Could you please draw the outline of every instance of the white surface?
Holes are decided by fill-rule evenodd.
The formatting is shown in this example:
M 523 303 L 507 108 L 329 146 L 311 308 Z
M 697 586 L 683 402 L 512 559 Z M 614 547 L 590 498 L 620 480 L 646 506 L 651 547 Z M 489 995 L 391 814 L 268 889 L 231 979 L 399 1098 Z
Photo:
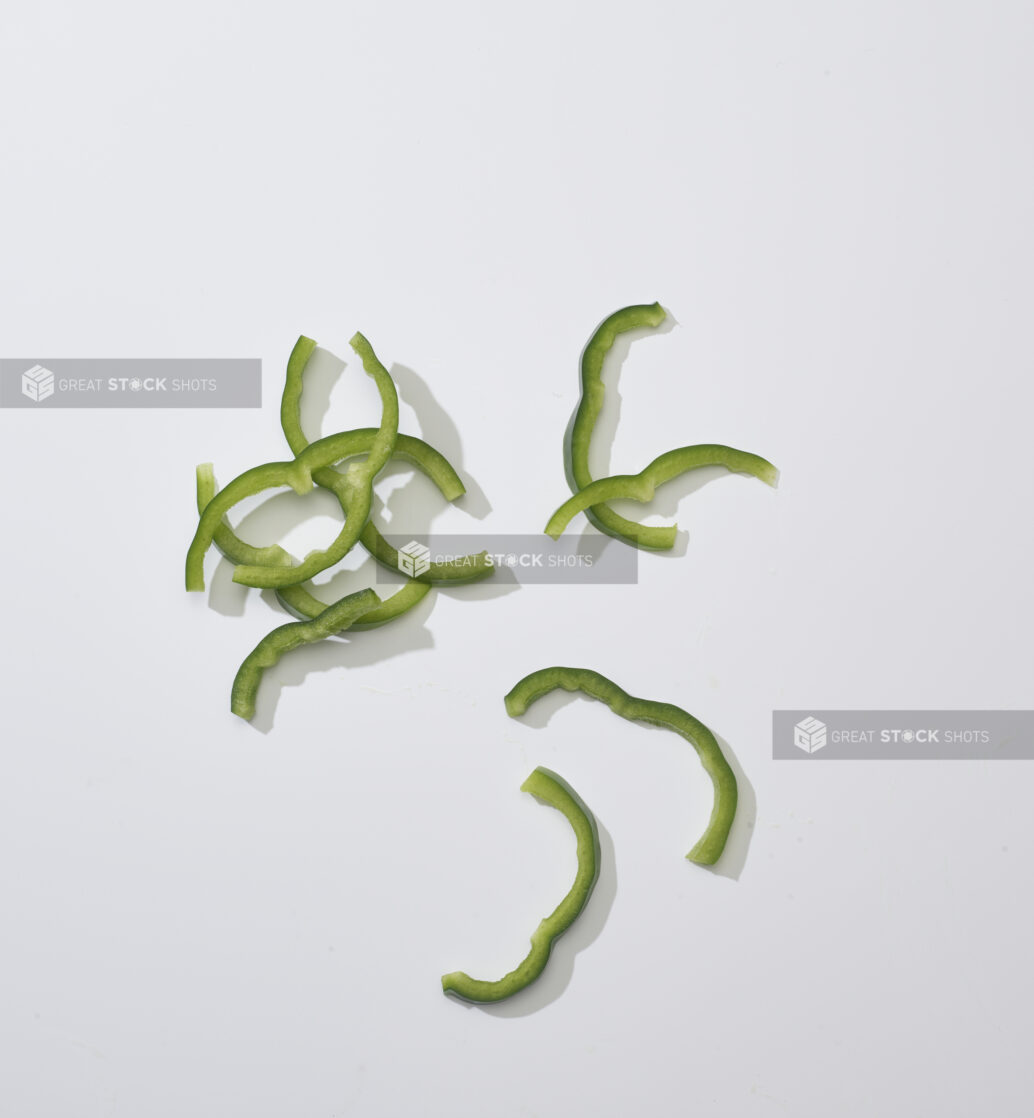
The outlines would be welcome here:
M 1026 764 L 776 764 L 769 758 L 772 707 L 1031 707 L 1030 459 L 1032 270 L 1031 19 L 1026 4 L 859 4 L 174 4 L 23 5 L 2 14 L 2 352 L 9 356 L 262 356 L 263 411 L 13 411 L 0 414 L 4 507 L 3 776 L 0 780 L 0 1112 L 26 1118 L 426 1115 L 1027 1115 L 1033 780 Z M 435 441 L 473 482 L 470 509 L 436 513 L 435 529 L 536 532 L 565 493 L 560 441 L 577 398 L 577 355 L 596 322 L 619 305 L 658 298 L 681 325 L 632 347 L 604 422 L 619 471 L 687 441 L 725 441 L 768 455 L 783 471 L 780 490 L 725 477 L 678 501 L 683 555 L 643 558 L 638 587 L 449 591 L 390 629 L 293 655 L 263 687 L 257 730 L 228 714 L 228 687 L 240 658 L 276 619 L 255 593 L 245 601 L 210 557 L 213 600 L 181 590 L 196 461 L 215 460 L 219 480 L 282 452 L 276 406 L 288 348 L 303 331 L 343 358 L 357 327 L 400 372 L 404 429 Z M 709 810 L 707 778 L 679 739 L 620 722 L 596 703 L 557 704 L 546 728 L 507 720 L 501 696 L 523 673 L 553 661 L 595 666 L 635 693 L 684 704 L 721 734 L 745 775 L 738 880 L 683 861 Z M 517 791 L 535 763 L 557 767 L 598 813 L 609 863 L 589 910 L 559 947 L 539 988 L 500 1013 L 464 1008 L 441 996 L 438 975 L 457 966 L 492 978 L 522 957 L 530 931 L 570 884 L 574 851 L 562 819 Z M 323 429 L 374 421 L 373 391 L 350 361 Z

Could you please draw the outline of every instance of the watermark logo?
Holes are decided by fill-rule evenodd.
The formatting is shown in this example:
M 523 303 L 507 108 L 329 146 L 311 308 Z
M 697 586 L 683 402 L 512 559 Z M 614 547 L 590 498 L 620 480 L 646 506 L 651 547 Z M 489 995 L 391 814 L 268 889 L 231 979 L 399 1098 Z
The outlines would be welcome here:
M 827 745 L 827 725 L 813 716 L 809 716 L 794 725 L 793 738 L 794 744 L 802 750 L 808 753 L 813 753 Z
M 556 542 L 541 534 L 506 534 L 477 532 L 472 534 L 415 535 L 387 534 L 385 540 L 397 553 L 394 563 L 376 566 L 375 578 L 379 582 L 398 585 L 410 578 L 418 578 L 441 566 L 449 568 L 449 576 L 460 581 L 490 576 L 495 586 L 519 584 L 634 584 L 637 579 L 637 549 L 626 547 L 602 533 L 565 534 Z
M 773 710 L 773 758 L 801 761 L 818 753 L 817 763 L 841 759 L 872 760 L 1034 759 L 1034 710 L 817 710 Z
M 397 566 L 403 574 L 413 578 L 418 577 L 427 571 L 430 567 L 430 548 L 412 539 L 411 541 L 398 550 Z
M 228 408 L 261 406 L 261 362 L 256 359 L 234 358 L 142 358 L 138 359 L 46 358 L 46 367 L 30 358 L 0 358 L 0 408 L 33 408 L 47 400 L 46 410 L 101 408 Z
M 46 399 L 54 394 L 54 373 L 36 363 L 23 373 L 21 379 L 21 388 L 22 394 L 37 403 Z

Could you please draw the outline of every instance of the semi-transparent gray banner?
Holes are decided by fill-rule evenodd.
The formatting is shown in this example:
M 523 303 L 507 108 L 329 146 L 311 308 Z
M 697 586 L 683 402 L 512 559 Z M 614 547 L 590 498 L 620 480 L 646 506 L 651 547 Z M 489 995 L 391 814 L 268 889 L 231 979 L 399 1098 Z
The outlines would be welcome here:
M 483 563 L 493 567 L 492 580 L 525 584 L 633 584 L 637 582 L 638 552 L 620 541 L 599 534 L 565 535 L 555 542 L 542 533 L 531 535 L 482 534 L 393 536 L 385 537 L 396 552 L 397 572 L 377 564 L 377 581 L 395 583 L 424 574 L 432 564 L 450 563 L 462 570 L 466 566 L 473 574 Z M 484 559 L 477 558 L 484 551 Z
M 158 358 L 126 359 L 68 358 L 43 360 L 0 358 L 0 406 L 10 408 L 256 408 L 261 406 L 261 363 L 260 359 L 226 358 Z
M 862 711 L 858 710 L 819 710 L 773 711 L 773 757 L 777 759 L 928 760 L 981 759 L 1034 759 L 1034 710 L 931 711 L 927 710 Z

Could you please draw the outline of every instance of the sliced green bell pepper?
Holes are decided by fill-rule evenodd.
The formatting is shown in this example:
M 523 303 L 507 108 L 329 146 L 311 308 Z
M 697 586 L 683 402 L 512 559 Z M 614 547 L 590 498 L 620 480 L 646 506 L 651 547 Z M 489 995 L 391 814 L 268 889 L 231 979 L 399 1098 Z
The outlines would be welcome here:
M 225 519 L 214 533 L 214 542 L 222 554 L 233 563 L 291 565 L 294 561 L 290 554 L 277 546 L 266 548 L 255 548 L 239 538 Z M 430 584 L 409 580 L 402 589 L 352 623 L 348 628 L 358 631 L 374 628 L 393 620 L 423 599 L 431 588 Z M 328 604 L 317 597 L 305 585 L 279 588 L 276 592 L 278 600 L 294 616 L 303 620 L 312 620 L 328 608 Z M 197 466 L 197 502 L 200 514 L 217 491 L 211 463 Z
M 718 860 L 725 846 L 736 811 L 738 792 L 735 775 L 711 731 L 702 723 L 682 709 L 672 704 L 641 699 L 629 695 L 609 679 L 590 669 L 563 667 L 550 667 L 531 673 L 519 681 L 505 697 L 506 711 L 512 717 L 522 716 L 533 702 L 556 689 L 583 693 L 606 704 L 613 712 L 623 718 L 673 730 L 692 744 L 713 784 L 714 800 L 710 818 L 703 835 L 686 857 L 698 865 L 712 865 Z
M 509 997 L 526 987 L 541 975 L 547 963 L 554 943 L 571 925 L 584 908 L 596 884 L 600 870 L 600 846 L 597 823 L 592 813 L 573 789 L 555 772 L 540 766 L 526 779 L 521 788 L 542 802 L 562 812 L 571 824 L 577 838 L 577 868 L 575 880 L 569 892 L 552 913 L 541 921 L 531 938 L 531 951 L 517 968 L 495 981 L 476 980 L 460 970 L 444 975 L 441 980 L 444 993 L 472 1003 L 494 1003 Z
M 264 564 L 289 565 L 294 562 L 292 556 L 277 544 L 267 547 L 254 547 L 238 537 L 227 520 L 222 516 L 213 532 L 213 541 L 218 550 L 234 564 L 260 565 Z M 212 463 L 203 463 L 196 466 L 196 499 L 199 516 L 217 492 Z
M 314 620 L 290 622 L 274 629 L 263 638 L 241 664 L 233 682 L 231 692 L 231 712 L 249 721 L 255 713 L 255 700 L 264 670 L 275 665 L 284 654 L 304 644 L 320 641 L 346 629 L 357 619 L 380 605 L 380 600 L 371 588 L 344 597 L 325 609 Z
M 556 540 L 570 521 L 578 512 L 584 511 L 588 514 L 602 502 L 619 499 L 629 499 L 644 503 L 653 499 L 656 487 L 691 470 L 711 466 L 721 466 L 733 472 L 748 474 L 774 487 L 778 479 L 778 471 L 770 462 L 756 455 L 718 444 L 701 444 L 679 448 L 660 455 L 637 475 L 617 475 L 592 482 L 561 505 L 552 515 L 545 529 L 546 534 Z
M 368 515 L 372 496 L 372 478 L 390 456 L 397 430 L 398 406 L 394 385 L 362 335 L 356 334 L 351 343 L 363 359 L 364 367 L 377 382 L 385 407 L 376 447 L 361 463 L 352 465 L 342 479 L 339 498 L 348 501 L 351 515 L 329 550 L 312 552 L 297 566 L 237 566 L 233 581 L 264 587 L 292 585 L 310 578 L 339 560 L 355 542 Z M 344 449 L 355 442 L 349 435 L 332 435 L 313 443 L 292 461 L 266 463 L 247 470 L 225 486 L 206 506 L 187 554 L 186 565 L 186 587 L 188 591 L 204 590 L 204 557 L 225 514 L 240 501 L 270 488 L 289 486 L 302 496 L 313 488 L 313 472 L 340 460 Z
M 589 452 L 593 431 L 604 401 L 605 393 L 602 377 L 602 368 L 606 357 L 619 335 L 640 328 L 657 327 L 665 321 L 666 313 L 658 302 L 647 305 L 633 305 L 618 310 L 603 321 L 587 343 L 581 359 L 581 397 L 565 442 L 565 468 L 570 486 L 576 494 L 594 482 L 589 465 Z M 673 548 L 677 527 L 640 525 L 619 515 L 598 501 L 587 510 L 588 518 L 600 531 L 642 548 L 660 550 Z
M 432 588 L 431 584 L 410 578 L 403 587 L 349 626 L 352 631 L 362 631 L 375 628 L 394 620 L 414 606 L 426 596 Z M 279 588 L 276 592 L 277 598 L 288 612 L 302 619 L 315 619 L 328 605 L 303 586 Z

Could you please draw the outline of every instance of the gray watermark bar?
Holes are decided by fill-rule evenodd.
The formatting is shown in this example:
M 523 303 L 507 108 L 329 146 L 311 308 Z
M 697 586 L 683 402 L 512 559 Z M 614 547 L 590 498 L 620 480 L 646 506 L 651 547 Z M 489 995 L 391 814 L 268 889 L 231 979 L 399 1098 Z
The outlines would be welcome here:
M 555 542 L 543 534 L 506 535 L 484 533 L 455 535 L 393 535 L 384 537 L 397 552 L 396 571 L 377 565 L 377 582 L 396 583 L 424 574 L 432 563 L 466 563 L 474 571 L 473 557 L 484 551 L 494 580 L 527 584 L 636 584 L 638 572 L 638 551 L 622 542 L 601 534 L 565 535 Z
M 773 710 L 773 758 L 793 760 L 895 760 L 1034 759 L 1034 710 L 812 710 Z
M 0 358 L 0 407 L 37 409 L 54 408 L 257 408 L 261 406 L 261 360 L 240 358 L 102 358 L 24 359 Z

